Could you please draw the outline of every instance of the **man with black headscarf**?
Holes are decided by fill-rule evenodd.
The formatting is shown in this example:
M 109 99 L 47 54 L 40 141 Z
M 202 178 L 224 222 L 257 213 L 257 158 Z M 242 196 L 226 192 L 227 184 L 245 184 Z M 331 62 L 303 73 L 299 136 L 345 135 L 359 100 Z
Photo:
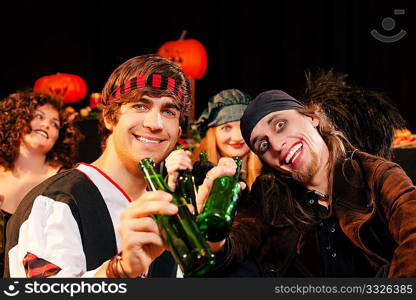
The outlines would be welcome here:
M 242 261 L 251 253 L 257 257 L 265 276 L 294 277 L 370 277 L 377 276 L 400 277 L 416 277 L 416 189 L 403 170 L 397 165 L 382 158 L 358 151 L 332 125 L 317 106 L 307 107 L 289 95 L 279 90 L 272 90 L 260 94 L 249 104 L 241 120 L 241 130 L 246 143 L 261 159 L 266 166 L 252 187 L 249 207 L 241 207 L 230 235 L 227 239 L 223 250 L 225 265 Z

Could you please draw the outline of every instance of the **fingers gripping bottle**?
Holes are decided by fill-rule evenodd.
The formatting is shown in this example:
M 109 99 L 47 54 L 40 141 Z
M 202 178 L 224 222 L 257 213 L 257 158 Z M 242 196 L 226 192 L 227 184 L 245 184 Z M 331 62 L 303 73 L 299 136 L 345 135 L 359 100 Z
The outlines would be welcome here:
M 223 176 L 216 179 L 206 202 L 203 208 L 203 212 L 197 217 L 197 223 L 203 235 L 208 241 L 217 242 L 223 240 L 228 235 L 235 216 L 238 201 L 241 195 L 241 187 L 238 179 L 241 171 L 241 166 L 242 164 L 240 159 L 236 157 L 234 160 L 236 162 L 237 166 L 234 176 Z
M 145 158 L 139 164 L 149 188 L 153 191 L 160 190 L 170 193 L 173 197 L 172 202 L 179 207 L 177 215 L 154 215 L 154 218 L 157 223 L 163 239 L 170 249 L 176 262 L 178 263 L 185 277 L 202 275 L 211 269 L 215 263 L 215 257 L 206 241 L 201 234 L 190 211 L 187 206 L 186 200 L 179 194 L 171 191 L 165 181 L 159 173 L 155 171 L 151 158 Z

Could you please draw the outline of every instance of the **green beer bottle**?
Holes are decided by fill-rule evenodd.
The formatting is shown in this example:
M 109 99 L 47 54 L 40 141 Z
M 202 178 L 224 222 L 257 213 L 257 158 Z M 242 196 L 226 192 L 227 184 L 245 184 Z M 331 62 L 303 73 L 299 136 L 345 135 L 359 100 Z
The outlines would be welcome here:
M 214 165 L 209 161 L 208 160 L 208 156 L 206 152 L 201 152 L 199 156 L 199 161 L 197 161 L 193 164 L 192 173 L 194 177 L 196 187 L 199 187 L 203 182 L 205 178 L 207 173 L 210 169 L 214 167 Z
M 176 188 L 175 192 L 179 193 L 180 194 L 184 197 L 188 204 L 191 204 L 194 208 L 194 215 L 198 215 L 197 209 L 196 198 L 197 192 L 195 184 L 194 176 L 192 175 L 192 171 L 188 169 L 184 170 L 180 170 L 178 171 L 179 175 L 176 184 Z M 180 146 L 176 149 L 181 150 L 185 150 L 183 146 Z
M 180 195 L 170 190 L 166 182 L 159 173 L 154 170 L 152 159 L 146 158 L 140 161 L 140 167 L 144 174 L 148 186 L 152 191 L 161 190 L 172 194 L 173 198 L 173 203 L 178 206 L 178 213 L 175 215 L 154 215 L 154 218 L 157 223 L 163 239 L 169 247 L 175 260 L 180 267 L 185 277 L 202 275 L 211 269 L 215 263 L 215 257 L 206 241 L 201 234 L 195 222 L 194 218 L 188 208 L 185 199 Z
M 237 168 L 234 176 L 223 176 L 216 179 L 206 202 L 204 206 L 203 211 L 197 218 L 197 223 L 204 236 L 208 241 L 217 242 L 223 240 L 228 234 L 230 229 L 236 212 L 237 204 L 241 194 L 241 189 L 239 181 L 238 181 L 241 170 L 241 160 L 237 157 L 233 159 L 237 163 Z
M 197 193 L 193 175 L 192 174 L 191 170 L 181 170 L 180 169 L 178 178 L 177 183 L 176 191 L 184 197 L 188 204 L 191 204 L 194 208 L 194 215 L 196 215 L 199 213 L 197 211 L 196 196 Z

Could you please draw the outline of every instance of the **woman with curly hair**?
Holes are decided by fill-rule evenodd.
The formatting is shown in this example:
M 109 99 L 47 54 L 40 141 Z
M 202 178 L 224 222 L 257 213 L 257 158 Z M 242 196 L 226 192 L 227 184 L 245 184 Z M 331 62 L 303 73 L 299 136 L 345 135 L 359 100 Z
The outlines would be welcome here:
M 9 95 L 0 102 L 0 208 L 0 248 L 0 277 L 3 273 L 3 261 L 6 225 L 11 216 L 16 210 L 23 197 L 36 185 L 63 169 L 70 168 L 75 162 L 78 150 L 78 144 L 82 136 L 78 130 L 71 122 L 67 122 L 67 118 L 62 101 L 50 96 L 29 91 L 21 91 Z
M 67 122 L 67 118 L 62 101 L 50 96 L 29 91 L 12 93 L 0 102 L 0 158 L 0 200 L 1 208 L 6 220 L 13 214 L 25 194 L 38 184 L 63 169 L 70 168 L 75 162 L 77 156 L 78 146 L 81 136 L 78 130 L 71 122 Z

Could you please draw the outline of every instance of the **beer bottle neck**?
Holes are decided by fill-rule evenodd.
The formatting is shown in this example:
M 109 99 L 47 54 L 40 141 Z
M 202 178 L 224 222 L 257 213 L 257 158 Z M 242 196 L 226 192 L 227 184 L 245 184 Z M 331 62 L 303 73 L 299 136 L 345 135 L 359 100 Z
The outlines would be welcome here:
M 144 177 L 146 181 L 149 188 L 154 191 L 156 190 L 160 190 L 168 192 L 171 192 L 167 184 L 161 175 L 155 169 L 151 160 L 147 159 L 143 159 L 140 163 L 141 170 L 142 170 L 145 176 Z

